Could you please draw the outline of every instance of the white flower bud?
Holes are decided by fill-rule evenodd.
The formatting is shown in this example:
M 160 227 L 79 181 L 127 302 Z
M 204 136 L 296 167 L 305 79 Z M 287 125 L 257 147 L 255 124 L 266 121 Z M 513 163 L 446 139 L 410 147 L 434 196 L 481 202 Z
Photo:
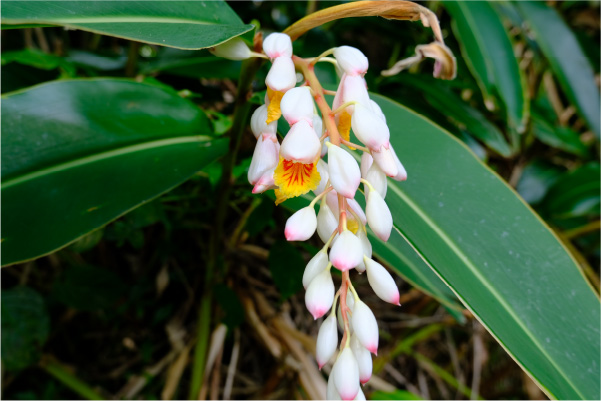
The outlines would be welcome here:
M 375 162 L 367 172 L 364 178 L 366 179 L 383 198 L 385 198 L 387 191 L 387 179 L 385 174 L 379 167 Z M 370 190 L 368 186 L 364 188 L 365 192 L 365 196 L 369 198 L 369 192 Z
M 267 124 L 266 123 L 268 116 L 267 109 L 267 105 L 262 105 L 256 109 L 251 118 L 251 129 L 255 137 L 258 139 L 260 134 L 269 133 L 276 135 L 277 131 L 277 120 Z
M 328 144 L 328 164 L 331 184 L 337 192 L 347 198 L 354 198 L 355 194 L 360 182 L 361 176 L 359 166 L 351 154 L 336 145 Z
M 337 217 L 333 214 L 326 201 L 320 204 L 320 209 L 317 215 L 317 231 L 320 238 L 325 244 L 329 239 L 334 231 L 338 228 L 338 221 Z
M 369 67 L 368 60 L 363 53 L 354 47 L 346 46 L 342 46 L 335 48 L 333 53 L 341 69 L 348 75 L 364 75 Z
M 337 390 L 336 389 L 334 382 L 334 369 L 332 369 L 330 373 L 330 375 L 327 382 L 326 397 L 327 400 L 342 400 Z
M 383 146 L 389 146 L 390 134 L 387 125 L 374 113 L 369 109 L 361 104 L 357 104 L 351 119 L 351 126 L 356 137 L 371 150 L 375 151 L 380 149 Z
M 326 201 L 330 209 L 335 216 L 339 216 L 338 196 L 337 192 L 335 190 L 331 190 L 326 196 Z
M 263 174 L 256 183 L 252 191 L 253 194 L 262 193 L 267 190 L 276 188 L 273 176 L 274 175 L 275 167 L 274 167 Z
M 359 392 L 360 388 L 359 370 L 357 361 L 350 347 L 345 347 L 339 355 L 335 363 L 333 371 L 334 378 L 334 382 L 336 389 L 343 400 L 353 400 Z
M 316 320 L 317 319 L 323 316 L 331 307 L 334 299 L 335 291 L 334 284 L 329 269 L 326 269 L 318 274 L 310 283 L 305 294 L 305 303 L 307 308 Z
M 357 102 L 363 106 L 369 108 L 370 106 L 370 100 L 365 79 L 361 76 L 347 76 L 341 86 L 342 90 L 342 103 L 353 101 Z M 346 108 L 347 113 L 352 114 L 354 110 L 354 106 L 351 105 Z
M 353 334 L 350 339 L 350 346 L 357 361 L 359 370 L 360 380 L 361 384 L 367 383 L 371 377 L 373 368 L 372 358 L 370 353 L 360 342 L 355 334 Z
M 280 105 L 282 114 L 289 124 L 292 125 L 301 120 L 305 120 L 313 125 L 314 108 L 313 99 L 311 95 L 309 87 L 304 86 L 302 87 L 296 87 L 287 91 L 282 98 Z
M 266 78 L 266 85 L 271 89 L 275 91 L 284 92 L 292 88 L 296 85 L 296 77 L 295 68 L 292 59 L 288 57 L 279 57 L 274 60 L 272 66 L 269 71 Z
M 366 398 L 361 388 L 360 388 L 358 393 L 354 399 L 354 400 L 359 401 L 365 401 L 366 399 Z
M 363 255 L 371 259 L 372 253 L 372 247 L 370 242 L 365 231 L 361 227 L 357 234 L 357 236 L 361 242 L 363 251 Z M 365 272 L 366 266 L 363 260 L 357 267 L 356 265 L 356 270 L 361 273 Z
M 367 173 L 368 171 L 371 167 L 373 163 L 373 158 L 370 153 L 364 152 L 362 154 L 361 160 L 361 164 L 360 169 L 362 178 L 366 178 Z
M 302 120 L 292 126 L 282 142 L 280 150 L 280 154 L 284 159 L 300 162 L 305 164 L 309 164 L 314 162 L 318 156 L 321 149 L 321 144 L 317 138 L 314 131 L 309 122 Z
M 254 185 L 258 182 L 262 175 L 268 171 L 275 168 L 279 161 L 279 152 L 280 146 L 274 134 L 262 134 L 258 139 L 251 161 L 248 173 L 248 179 L 251 184 Z
M 319 251 L 309 262 L 306 267 L 304 271 L 302 282 L 305 289 L 306 289 L 314 278 L 323 271 L 325 270 L 328 264 L 328 257 L 327 252 L 323 251 Z
M 368 279 L 370 285 L 378 297 L 385 301 L 395 305 L 400 305 L 399 301 L 400 297 L 398 289 L 393 278 L 387 270 L 379 263 L 367 257 L 366 256 L 365 261 Z
M 329 175 L 327 163 L 325 162 L 321 159 L 319 159 L 316 168 L 318 172 L 320 175 L 320 182 L 318 186 L 318 187 L 313 190 L 314 194 L 317 195 L 321 194 L 326 188 L 326 186 L 329 180 Z
M 377 151 L 373 150 L 371 153 L 375 163 L 377 163 L 381 170 L 389 177 L 395 177 L 399 172 L 397 165 L 391 150 L 392 146 L 383 146 Z
M 362 301 L 358 299 L 355 303 L 352 316 L 352 324 L 354 332 L 361 344 L 371 352 L 377 355 L 377 351 L 379 339 L 378 328 L 376 319 L 369 307 Z
M 333 266 L 343 272 L 352 269 L 360 263 L 363 257 L 363 252 L 360 241 L 348 228 L 341 233 L 333 244 L 330 254 L 330 260 Z
M 394 180 L 399 181 L 403 181 L 407 179 L 407 173 L 404 167 L 400 161 L 393 147 L 391 145 L 390 148 L 393 157 L 395 161 L 398 172 L 396 176 L 392 177 Z
M 369 197 L 367 198 L 366 211 L 367 220 L 369 225 L 374 232 L 382 241 L 386 242 L 390 236 L 393 225 L 393 221 L 390 210 L 381 195 L 376 191 L 370 191 Z
M 272 33 L 265 38 L 263 42 L 263 49 L 265 53 L 269 58 L 273 59 L 279 57 L 284 57 L 288 58 L 292 57 L 293 52 L 291 39 L 287 34 L 281 33 Z
M 288 241 L 304 241 L 310 238 L 314 234 L 317 227 L 317 220 L 314 208 L 312 206 L 308 206 L 299 210 L 295 213 L 287 220 L 285 228 L 285 236 Z
M 350 210 L 351 209 L 358 216 L 361 222 L 365 225 L 367 221 L 366 216 L 363 210 L 359 204 L 355 199 L 347 199 L 347 203 Z
M 385 124 L 386 122 L 386 118 L 380 107 L 375 101 L 370 99 L 370 103 L 372 112 L 378 116 Z
M 251 55 L 251 51 L 244 41 L 241 38 L 237 37 L 232 39 L 213 48 L 211 51 L 215 56 L 224 58 L 232 60 L 243 60 L 249 58 Z
M 321 118 L 318 114 L 314 114 L 313 117 L 313 127 L 319 140 L 323 134 L 323 122 Z M 328 139 L 330 138 L 325 138 L 323 143 L 322 145 L 320 157 L 322 157 L 326 154 L 327 150 L 327 146 L 325 142 L 330 140 Z
M 328 361 L 329 361 L 336 351 L 338 343 L 338 333 L 336 325 L 336 319 L 333 313 L 323 321 L 318 333 L 316 345 L 316 359 L 320 370 Z

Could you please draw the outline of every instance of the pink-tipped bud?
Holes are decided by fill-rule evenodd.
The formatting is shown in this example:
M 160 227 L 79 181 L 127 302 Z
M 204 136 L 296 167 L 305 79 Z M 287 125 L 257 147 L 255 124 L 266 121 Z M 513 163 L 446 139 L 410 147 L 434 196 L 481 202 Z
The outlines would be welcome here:
M 265 53 L 269 58 L 273 59 L 279 57 L 285 57 L 289 58 L 292 57 L 292 43 L 290 38 L 287 34 L 281 33 L 272 33 L 266 37 L 263 41 L 263 49 Z
M 273 169 L 277 166 L 279 159 L 279 152 L 280 146 L 275 135 L 266 133 L 259 136 L 251 161 L 248 173 L 248 180 L 254 186 L 266 172 Z
M 252 191 L 253 194 L 262 193 L 267 190 L 276 188 L 273 176 L 274 175 L 275 167 L 269 170 L 262 175 L 256 183 Z
M 338 221 L 335 215 L 334 215 L 326 202 L 322 202 L 317 217 L 317 232 L 322 242 L 326 243 L 329 239 L 334 231 L 338 226 Z
M 363 257 L 363 252 L 360 240 L 349 230 L 344 230 L 338 237 L 334 243 L 330 252 L 330 260 L 333 266 L 343 272 L 352 269 L 360 263 Z
M 313 190 L 314 194 L 317 195 L 321 194 L 326 188 L 326 186 L 329 180 L 328 166 L 327 163 L 320 159 L 317 164 L 316 168 L 318 172 L 320 175 L 320 182 L 318 186 L 318 187 Z
M 309 122 L 304 120 L 301 120 L 292 126 L 282 142 L 280 150 L 280 155 L 286 159 L 306 164 L 313 163 L 316 159 L 321 149 L 321 144 Z
M 279 57 L 275 58 L 266 78 L 266 85 L 272 90 L 280 92 L 285 92 L 296 85 L 296 74 L 294 64 L 290 57 Z
M 360 388 L 358 393 L 354 399 L 356 401 L 365 401 L 366 399 L 365 395 L 362 390 L 361 388 Z
M 366 178 L 367 173 L 371 167 L 373 163 L 373 158 L 370 153 L 364 152 L 362 153 L 360 169 L 362 178 Z
M 372 151 L 372 156 L 375 163 L 377 163 L 381 170 L 389 177 L 396 177 L 399 172 L 397 165 L 391 150 L 392 147 L 390 146 L 383 146 L 377 151 Z
M 251 51 L 244 41 L 239 37 L 235 37 L 237 38 L 232 39 L 213 48 L 211 51 L 215 56 L 224 58 L 232 60 L 243 60 L 249 58 L 251 55 Z
M 288 241 L 304 241 L 310 238 L 314 234 L 317 227 L 317 219 L 315 211 L 312 206 L 308 206 L 299 210 L 295 213 L 287 220 L 285 228 L 285 236 Z
M 330 373 L 330 375 L 327 382 L 326 395 L 326 399 L 329 400 L 342 400 L 337 390 L 336 389 L 334 382 L 334 369 L 332 369 Z
M 371 150 L 374 151 L 378 150 L 383 146 L 389 146 L 390 134 L 388 127 L 380 118 L 367 107 L 360 104 L 357 104 L 351 119 L 351 126 L 357 138 Z
M 324 251 L 320 251 L 310 260 L 305 269 L 302 280 L 303 285 L 305 289 L 306 289 L 314 278 L 320 273 L 325 270 L 328 264 L 328 256 L 324 249 Z
M 310 283 L 305 294 L 305 303 L 307 308 L 314 318 L 317 319 L 323 316 L 331 307 L 334 299 L 335 291 L 334 284 L 329 269 L 325 269 L 314 278 Z
M 357 102 L 361 105 L 369 107 L 370 101 L 369 95 L 367 90 L 367 86 L 365 80 L 362 76 L 347 76 L 343 83 L 341 80 L 343 93 L 342 98 L 342 103 L 353 101 Z M 346 107 L 345 111 L 352 115 L 355 109 L 354 105 Z
M 357 361 L 350 347 L 345 347 L 339 355 L 336 361 L 333 369 L 334 383 L 337 391 L 343 400 L 353 400 L 359 392 L 360 388 L 359 370 Z
M 276 135 L 277 129 L 277 121 L 274 121 L 266 125 L 266 121 L 268 117 L 267 109 L 267 105 L 262 105 L 256 109 L 252 115 L 251 120 L 251 130 L 257 140 L 261 134 L 268 133 Z
M 407 173 L 404 167 L 400 161 L 393 147 L 391 145 L 390 149 L 393 157 L 395 161 L 396 165 L 398 171 L 396 176 L 392 177 L 394 180 L 399 181 L 405 181 L 407 178 Z
M 336 325 L 336 319 L 333 313 L 323 321 L 318 333 L 316 345 L 316 359 L 320 370 L 328 361 L 329 361 L 336 351 L 338 343 L 338 333 Z
M 378 116 L 385 124 L 386 122 L 386 118 L 380 107 L 375 101 L 370 99 L 370 104 L 372 112 Z
M 378 326 L 375 317 L 369 307 L 362 301 L 358 299 L 355 303 L 352 316 L 352 324 L 354 332 L 361 344 L 373 354 L 377 355 L 377 351 L 379 339 Z
M 359 50 L 350 46 L 341 46 L 334 49 L 334 55 L 341 69 L 348 75 L 362 75 L 366 73 L 369 65 L 367 57 Z
M 367 180 L 382 197 L 385 198 L 387 191 L 387 179 L 385 173 L 380 169 L 378 165 L 374 163 L 367 172 L 364 178 Z M 369 198 L 369 193 L 370 189 L 367 186 L 364 188 L 365 192 L 365 196 Z
M 382 241 L 386 242 L 390 236 L 393 225 L 393 221 L 391 213 L 386 203 L 378 191 L 370 191 L 366 205 L 366 213 L 368 224 L 374 232 Z
M 400 305 L 399 301 L 400 297 L 398 289 L 393 278 L 387 270 L 379 263 L 367 257 L 365 259 L 368 280 L 370 285 L 378 297 L 386 302 L 396 305 Z
M 288 123 L 292 125 L 303 119 L 313 125 L 314 107 L 313 99 L 309 87 L 304 86 L 302 87 L 296 87 L 287 91 L 282 98 L 280 105 L 282 114 Z
M 360 182 L 361 176 L 360 170 L 358 165 L 354 158 L 349 153 L 338 146 L 328 143 L 328 164 L 331 184 L 337 192 L 347 198 L 354 198 L 355 194 Z
M 371 259 L 372 253 L 372 247 L 370 242 L 365 231 L 361 227 L 357 234 L 357 236 L 361 242 L 362 245 L 363 255 Z M 360 273 L 365 272 L 366 266 L 363 260 L 357 267 L 356 265 L 356 270 Z
M 350 346 L 357 361 L 359 370 L 361 384 L 367 383 L 371 377 L 373 368 L 372 358 L 370 353 L 360 342 L 355 334 L 352 334 L 350 341 Z

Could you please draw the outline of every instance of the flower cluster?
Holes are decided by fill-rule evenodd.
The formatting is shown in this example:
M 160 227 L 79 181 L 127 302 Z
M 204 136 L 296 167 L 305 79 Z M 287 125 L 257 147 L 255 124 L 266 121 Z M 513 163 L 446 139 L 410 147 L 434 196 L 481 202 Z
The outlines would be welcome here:
M 355 269 L 360 273 L 366 272 L 369 283 L 378 297 L 387 302 L 399 305 L 399 292 L 392 277 L 382 265 L 372 259 L 372 247 L 368 238 L 366 224 L 381 241 L 387 241 L 393 227 L 392 217 L 385 200 L 387 189 L 387 176 L 398 181 L 406 180 L 407 174 L 390 143 L 390 134 L 383 111 L 369 96 L 364 76 L 368 68 L 368 60 L 358 49 L 347 46 L 334 48 L 313 59 L 304 59 L 293 56 L 291 40 L 286 34 L 275 33 L 268 36 L 263 43 L 263 51 L 272 64 L 266 79 L 267 90 L 266 103 L 255 111 L 251 119 L 251 128 L 257 140 L 248 175 L 254 194 L 274 188 L 277 203 L 312 191 L 316 196 L 309 205 L 293 214 L 286 223 L 285 236 L 288 241 L 305 241 L 316 232 L 325 245 L 307 264 L 303 277 L 306 307 L 315 319 L 328 315 L 321 325 L 317 338 L 316 357 L 320 369 L 337 354 L 327 385 L 327 399 L 365 399 L 360 387 L 370 379 L 372 370 L 371 354 L 377 354 L 379 336 L 377 320 L 371 310 L 359 297 L 350 280 L 349 271 Z M 328 61 L 336 64 L 342 76 L 331 107 L 326 103 L 323 90 L 312 69 L 317 61 Z M 280 146 L 276 134 L 276 124 L 281 115 L 291 127 Z M 337 292 L 330 272 L 332 267 L 342 272 L 342 284 Z M 355 197 L 362 183 L 366 202 L 364 211 Z M 359 149 L 363 151 L 360 164 L 343 145 L 352 150 Z M 296 87 L 296 68 L 304 75 L 305 82 Z M 338 354 L 338 325 L 343 333 Z M 351 143 L 350 129 L 361 144 Z M 227 51 L 218 48 L 216 54 L 228 57 Z M 314 206 L 319 202 L 320 206 L 317 215 Z M 322 159 L 327 153 L 327 163 Z

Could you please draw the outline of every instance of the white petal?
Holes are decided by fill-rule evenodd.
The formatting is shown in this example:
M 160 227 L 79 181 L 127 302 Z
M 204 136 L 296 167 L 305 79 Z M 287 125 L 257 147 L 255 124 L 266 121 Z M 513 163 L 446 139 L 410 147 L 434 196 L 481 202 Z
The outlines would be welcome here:
M 370 192 L 366 205 L 366 214 L 368 223 L 378 238 L 386 242 L 390 236 L 393 225 L 393 220 L 389 209 L 385 201 L 377 191 L 370 191 Z
M 354 332 L 361 344 L 371 352 L 377 355 L 377 351 L 379 339 L 378 327 L 375 317 L 369 307 L 362 301 L 358 299 L 355 303 L 352 316 L 352 323 Z
M 378 150 L 383 146 L 389 146 L 390 134 L 387 125 L 374 113 L 368 108 L 360 104 L 357 104 L 351 119 L 351 126 L 356 137 L 371 150 Z
M 355 199 L 347 199 L 347 202 L 348 206 L 359 217 L 361 221 L 361 223 L 366 224 L 367 220 L 366 221 L 366 216 L 363 210 L 359 204 Z
M 379 167 L 375 162 L 367 172 L 364 178 L 368 181 L 383 198 L 385 198 L 387 191 L 387 178 L 385 174 Z M 369 187 L 365 186 L 364 190 L 365 192 L 365 196 L 369 198 Z
M 336 389 L 334 382 L 334 369 L 332 369 L 330 373 L 330 375 L 327 382 L 326 399 L 329 400 L 342 400 Z
M 309 122 L 302 120 L 292 126 L 282 142 L 280 150 L 280 154 L 284 159 L 300 162 L 306 164 L 313 163 L 318 156 L 321 149 L 321 144 L 317 138 L 314 131 Z
M 263 50 L 267 56 L 273 59 L 277 57 L 285 57 L 290 58 L 292 55 L 292 45 L 290 37 L 286 34 L 282 33 L 272 33 L 266 37 L 263 41 Z
M 379 263 L 367 257 L 365 260 L 368 280 L 370 285 L 378 297 L 385 301 L 396 305 L 400 305 L 399 300 L 400 297 L 398 289 L 394 280 L 388 271 Z
M 299 210 L 295 213 L 287 220 L 285 228 L 285 236 L 288 241 L 304 241 L 310 238 L 314 234 L 317 227 L 317 220 L 314 208 L 312 206 L 308 206 Z
M 320 182 L 317 188 L 313 190 L 313 194 L 317 195 L 321 194 L 326 188 L 326 186 L 329 180 L 329 175 L 327 163 L 325 162 L 321 159 L 319 159 L 316 168 L 318 172 L 320 175 Z
M 280 105 L 282 114 L 289 124 L 292 125 L 301 120 L 305 120 L 309 122 L 313 125 L 314 108 L 313 99 L 311 95 L 309 87 L 303 86 L 305 87 L 296 87 L 287 91 L 282 98 Z
M 392 177 L 394 180 L 399 181 L 405 181 L 407 178 L 407 173 L 404 167 L 400 161 L 393 147 L 391 145 L 390 148 L 393 157 L 395 161 L 396 165 L 398 171 L 396 176 Z
M 389 146 L 383 146 L 377 151 L 372 151 L 371 153 L 375 163 L 377 163 L 381 170 L 389 177 L 395 177 L 399 173 L 397 165 L 391 150 L 389 150 L 393 147 Z
M 316 345 L 316 359 L 320 369 L 329 361 L 336 351 L 338 343 L 338 333 L 336 325 L 336 319 L 333 313 L 323 321 L 318 333 Z
M 337 217 L 333 214 L 326 201 L 320 204 L 320 209 L 317 216 L 317 231 L 320 238 L 325 244 L 329 239 L 332 234 L 338 227 L 338 221 Z
M 294 65 L 292 59 L 288 57 L 279 57 L 274 60 L 266 78 L 266 85 L 270 88 L 275 91 L 285 92 L 295 86 L 296 82 L 296 75 Z
M 262 175 L 255 185 L 252 191 L 253 194 L 262 193 L 267 190 L 276 188 L 274 181 L 273 174 L 274 176 L 275 167 L 269 170 Z
M 365 231 L 361 228 L 359 228 L 357 235 L 362 245 L 363 255 L 371 259 L 372 253 L 372 247 L 370 242 Z M 357 272 L 363 273 L 366 268 L 363 260 L 356 268 Z
M 358 393 L 360 388 L 359 370 L 357 361 L 350 347 L 345 347 L 339 355 L 335 363 L 333 371 L 334 375 L 334 382 L 336 389 L 343 400 L 353 400 Z
M 361 262 L 363 255 L 361 244 L 359 239 L 349 230 L 344 230 L 334 242 L 330 254 L 330 260 L 332 265 L 343 272 L 351 269 L 358 265 Z
M 309 285 L 305 294 L 305 303 L 307 308 L 316 320 L 317 319 L 323 316 L 331 307 L 334 299 L 335 291 L 334 284 L 329 269 L 326 269 L 316 276 Z
M 374 101 L 370 99 L 371 110 L 385 123 L 386 123 L 386 118 L 379 105 Z
M 275 135 L 277 131 L 277 120 L 267 124 L 266 123 L 268 116 L 267 109 L 267 105 L 262 105 L 256 109 L 251 118 L 251 129 L 256 139 L 258 139 L 259 135 L 266 133 L 270 133 Z
M 342 103 L 350 102 L 351 101 L 355 101 L 367 108 L 371 107 L 370 104 L 370 99 L 368 94 L 367 87 L 365 80 L 362 76 L 347 76 L 344 82 L 342 99 Z M 354 110 L 354 106 L 348 106 L 345 110 L 350 114 L 352 114 Z
M 337 192 L 347 198 L 354 198 L 357 189 L 360 183 L 361 175 L 359 167 L 357 163 L 350 153 L 335 145 L 328 144 L 328 164 L 331 184 Z
M 318 139 L 322 137 L 323 131 L 323 122 L 321 118 L 318 114 L 313 114 L 312 120 L 313 124 L 314 131 L 316 132 Z
M 353 75 L 362 75 L 366 73 L 369 65 L 368 60 L 360 50 L 350 46 L 342 46 L 335 48 L 334 55 L 340 67 L 346 74 Z
M 326 196 L 326 200 L 329 207 L 332 212 L 335 216 L 339 216 L 338 196 L 337 192 L 335 190 L 331 190 Z
M 325 270 L 328 264 L 328 257 L 327 252 L 323 251 L 319 251 L 309 262 L 306 267 L 304 271 L 302 282 L 305 289 L 307 289 L 308 286 L 315 277 L 323 271 Z
M 251 51 L 244 41 L 241 38 L 237 37 L 232 39 L 213 48 L 211 52 L 216 56 L 232 60 L 243 60 L 249 58 L 251 55 Z
M 361 160 L 361 164 L 360 169 L 362 178 L 365 178 L 369 169 L 370 169 L 373 163 L 373 158 L 370 153 L 364 152 L 362 154 Z
M 256 145 L 248 172 L 248 179 L 252 186 L 256 184 L 263 174 L 277 166 L 279 159 L 279 150 L 280 146 L 275 136 L 271 134 L 264 134 L 259 137 Z
M 371 377 L 373 368 L 372 358 L 370 353 L 360 342 L 355 334 L 352 334 L 350 341 L 350 346 L 357 361 L 359 370 L 361 384 L 367 383 Z
M 363 392 L 360 387 L 358 394 L 353 400 L 362 401 L 366 400 L 366 398 Z

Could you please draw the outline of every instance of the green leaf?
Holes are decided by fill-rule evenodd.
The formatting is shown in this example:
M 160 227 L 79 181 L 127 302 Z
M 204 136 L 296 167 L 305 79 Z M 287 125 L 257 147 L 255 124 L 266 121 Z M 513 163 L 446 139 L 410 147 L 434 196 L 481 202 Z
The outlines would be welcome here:
M 245 25 L 231 8 L 223 1 L 59 1 L 6 1 L 1 4 L 2 24 L 47 24 L 58 25 L 141 42 L 190 50 L 211 47 L 252 30 L 253 25 Z
M 1 64 L 3 66 L 11 62 L 15 62 L 46 70 L 50 70 L 58 68 L 62 68 L 68 76 L 73 77 L 76 75 L 76 68 L 70 61 L 62 57 L 45 53 L 41 51 L 33 49 L 22 49 L 24 50 L 11 51 L 3 53 L 1 57 Z
M 551 164 L 541 160 L 535 160 L 524 168 L 524 169 L 516 187 L 516 190 L 524 200 L 530 204 L 536 204 L 542 200 L 552 184 L 554 183 L 561 174 L 562 170 Z
M 50 321 L 43 298 L 35 291 L 28 287 L 22 286 L 1 291 L 1 339 L 3 368 L 10 370 L 20 370 L 36 362 L 40 358 L 42 348 L 48 337 L 50 326 Z
M 2 97 L 2 223 L 2 265 L 9 264 L 45 255 L 58 249 L 176 186 L 226 152 L 226 140 L 216 140 L 200 135 L 210 133 L 209 121 L 199 108 L 173 91 L 152 85 L 125 80 L 108 79 L 68 80 L 49 83 Z
M 400 183 L 390 181 L 386 200 L 391 210 L 395 225 L 411 244 L 509 353 L 534 379 L 549 396 L 562 399 L 599 398 L 600 310 L 599 301 L 577 267 L 576 263 L 557 238 L 508 185 L 471 154 L 464 145 L 439 127 L 395 102 L 378 95 L 372 95 L 386 116 L 391 133 L 391 141 L 408 172 L 408 181 Z
M 554 126 L 550 123 L 541 115 L 537 113 L 532 114 L 533 133 L 540 141 L 548 145 L 579 156 L 587 156 L 587 148 L 581 140 L 577 132 L 574 131 L 567 127 Z
M 302 289 L 302 279 L 305 267 L 305 262 L 299 250 L 289 243 L 283 240 L 279 240 L 271 247 L 269 255 L 268 264 L 275 284 L 281 294 L 282 299 L 286 299 L 293 295 Z
M 149 60 L 142 64 L 140 71 L 141 74 L 151 74 L 159 72 L 167 74 L 181 76 L 191 78 L 227 78 L 234 79 L 239 76 L 242 62 L 216 57 L 205 51 L 193 52 L 170 48 L 164 48 L 159 51 L 156 57 Z
M 589 61 L 583 52 L 574 34 L 555 10 L 547 6 L 544 2 L 534 1 L 520 1 L 515 3 L 527 22 L 534 36 L 544 55 L 547 59 L 561 86 L 571 103 L 575 105 L 579 113 L 599 140 L 601 128 L 600 117 L 601 104 L 599 91 L 595 82 L 594 73 Z
M 486 102 L 494 102 L 494 98 L 499 98 L 506 112 L 509 125 L 519 132 L 524 130 L 529 111 L 529 103 L 523 78 L 513 51 L 512 43 L 498 15 L 489 2 L 485 1 L 448 1 L 443 3 L 451 15 L 453 30 L 458 37 L 461 45 L 461 51 L 472 73 L 477 80 Z

